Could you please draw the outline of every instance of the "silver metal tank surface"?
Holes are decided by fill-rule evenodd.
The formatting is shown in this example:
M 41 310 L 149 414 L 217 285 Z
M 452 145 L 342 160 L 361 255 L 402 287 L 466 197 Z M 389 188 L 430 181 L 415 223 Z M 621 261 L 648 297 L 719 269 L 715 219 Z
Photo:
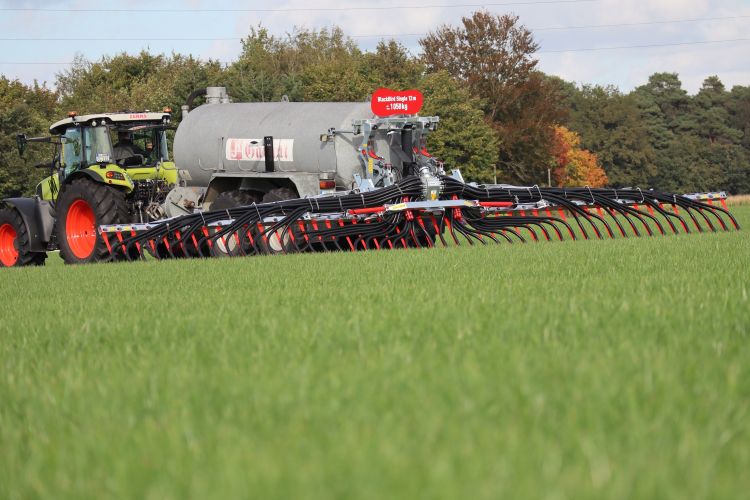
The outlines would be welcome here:
M 274 137 L 274 167 L 276 172 L 336 173 L 337 185 L 350 185 L 353 173 L 363 171 L 357 150 L 363 137 L 350 134 L 336 134 L 335 140 L 321 142 L 321 134 L 326 134 L 331 127 L 341 131 L 351 130 L 353 119 L 368 119 L 373 117 L 369 102 L 344 103 L 294 102 L 270 102 L 266 103 L 219 103 L 202 105 L 189 112 L 177 129 L 174 141 L 174 158 L 179 169 L 188 173 L 183 179 L 191 186 L 206 186 L 213 174 L 266 172 L 263 138 L 267 136 Z M 387 153 L 388 146 L 384 133 L 382 138 L 376 138 L 376 146 L 379 152 Z

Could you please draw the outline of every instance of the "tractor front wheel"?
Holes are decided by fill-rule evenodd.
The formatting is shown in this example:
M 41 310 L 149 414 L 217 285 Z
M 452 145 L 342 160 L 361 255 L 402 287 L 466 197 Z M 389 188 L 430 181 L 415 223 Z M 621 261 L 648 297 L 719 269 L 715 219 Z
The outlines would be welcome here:
M 26 225 L 18 211 L 13 208 L 0 209 L 0 267 L 10 267 L 34 265 L 43 265 L 47 256 L 46 252 L 32 252 L 30 249 L 30 240 Z
M 112 259 L 103 238 L 98 233 L 98 226 L 106 224 L 116 224 L 126 222 L 128 213 L 124 192 L 86 178 L 81 178 L 72 181 L 60 194 L 57 204 L 57 235 L 61 256 L 67 264 L 87 263 Z

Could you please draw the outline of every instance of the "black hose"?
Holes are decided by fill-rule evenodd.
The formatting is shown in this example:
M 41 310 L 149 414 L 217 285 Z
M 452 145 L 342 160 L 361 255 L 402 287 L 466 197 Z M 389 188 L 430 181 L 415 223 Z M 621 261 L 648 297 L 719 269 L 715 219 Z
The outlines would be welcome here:
M 390 212 L 366 219 L 346 218 L 309 220 L 309 214 L 341 216 L 354 209 L 369 208 L 421 199 L 423 186 L 419 178 L 412 176 L 401 179 L 394 185 L 368 192 L 265 203 L 185 215 L 113 243 L 113 254 L 129 259 L 143 256 L 145 251 L 173 257 L 210 256 L 214 244 L 234 238 L 238 246 L 237 255 L 272 253 L 269 239 L 277 238 L 284 253 L 328 250 L 415 247 L 435 246 L 438 242 L 447 247 L 443 234 L 447 227 L 455 244 L 460 244 L 458 233 L 471 245 L 476 243 L 526 241 L 520 232 L 525 229 L 537 241 L 540 235 L 534 229 L 540 230 L 545 239 L 551 240 L 550 227 L 559 240 L 563 240 L 561 229 L 567 230 L 573 240 L 577 238 L 572 223 L 584 238 L 589 238 L 586 226 L 590 226 L 599 239 L 604 238 L 599 225 L 604 227 L 609 237 L 615 236 L 606 214 L 624 237 L 628 235 L 620 219 L 624 219 L 636 237 L 642 235 L 637 225 L 642 224 L 648 236 L 655 235 L 649 223 L 655 224 L 661 234 L 666 234 L 662 224 L 653 214 L 632 206 L 639 203 L 665 219 L 674 234 L 681 232 L 672 220 L 677 218 L 685 232 L 690 232 L 686 219 L 676 210 L 681 209 L 699 230 L 703 231 L 700 220 L 712 231 L 718 230 L 711 218 L 715 218 L 724 230 L 729 230 L 722 214 L 738 229 L 737 221 L 724 209 L 681 196 L 637 189 L 549 188 L 466 184 L 450 177 L 441 178 L 443 189 L 441 199 L 457 199 L 510 202 L 515 207 L 545 202 L 559 209 L 562 216 L 542 215 L 534 208 L 534 215 L 508 215 L 488 213 L 476 207 L 449 208 L 445 213 L 422 213 L 412 210 Z M 567 211 L 574 220 L 568 223 L 562 212 Z M 664 210 L 663 204 L 674 205 L 675 211 Z M 231 221 L 219 228 L 215 224 L 223 220 Z M 280 218 L 276 222 L 266 223 L 267 218 Z M 196 90 L 189 101 L 202 94 Z

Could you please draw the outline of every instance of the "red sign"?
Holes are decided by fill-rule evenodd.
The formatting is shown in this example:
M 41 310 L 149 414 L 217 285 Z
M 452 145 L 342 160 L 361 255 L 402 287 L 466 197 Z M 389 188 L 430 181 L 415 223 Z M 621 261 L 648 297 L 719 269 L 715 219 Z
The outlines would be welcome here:
M 374 114 L 380 117 L 403 114 L 408 115 L 417 114 L 421 109 L 423 102 L 423 96 L 421 92 L 417 90 L 396 91 L 385 88 L 379 88 L 373 93 L 371 101 L 371 109 Z

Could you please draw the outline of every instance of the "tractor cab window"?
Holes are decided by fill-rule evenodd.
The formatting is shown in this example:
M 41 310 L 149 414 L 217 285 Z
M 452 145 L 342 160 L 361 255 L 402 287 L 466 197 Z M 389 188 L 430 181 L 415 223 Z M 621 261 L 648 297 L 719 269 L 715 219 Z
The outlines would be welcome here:
M 63 135 L 63 157 L 62 161 L 64 166 L 64 170 L 66 175 L 71 173 L 79 167 L 82 160 L 82 140 L 80 127 L 72 127 L 67 129 Z
M 112 147 L 109 134 L 106 126 L 97 126 L 93 127 L 86 127 L 84 132 L 85 136 L 85 160 L 88 165 L 96 163 L 110 163 L 112 155 Z
M 146 126 L 135 130 L 131 129 L 121 129 L 116 131 L 114 150 L 114 158 L 120 165 L 145 166 L 153 166 L 162 161 L 168 161 L 169 157 L 166 131 L 159 128 Z
M 116 141 L 113 148 L 114 159 L 119 165 L 134 166 L 140 166 L 143 160 L 146 156 L 146 151 L 139 145 L 134 133 L 124 129 L 120 129 L 116 131 Z
M 142 127 L 135 127 L 116 130 L 112 139 L 116 141 L 113 149 L 115 162 L 124 166 L 154 166 L 161 161 L 169 161 L 169 151 L 167 141 L 167 133 L 160 126 L 148 126 Z
M 166 130 L 154 130 L 154 138 L 157 139 L 154 144 L 155 157 L 157 156 L 156 160 L 169 161 L 168 142 L 167 137 Z
M 162 161 L 168 161 L 168 155 L 166 137 L 166 131 L 154 128 L 150 128 L 133 133 L 133 142 L 139 148 L 144 151 L 144 165 L 153 166 Z

